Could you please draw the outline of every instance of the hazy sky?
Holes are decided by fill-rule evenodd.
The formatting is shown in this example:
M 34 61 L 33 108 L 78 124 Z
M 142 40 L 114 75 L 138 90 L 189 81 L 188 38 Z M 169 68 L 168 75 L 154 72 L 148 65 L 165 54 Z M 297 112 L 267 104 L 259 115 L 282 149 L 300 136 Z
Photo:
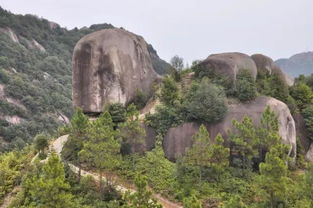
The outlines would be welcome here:
M 205 58 L 212 53 L 237 51 L 249 54 L 258 53 L 263 53 L 275 59 L 283 57 L 288 57 L 296 53 L 313 50 L 313 0 L 188 0 L 71 0 L 0 0 L 0 6 L 14 13 L 22 14 L 31 13 L 58 23 L 62 26 L 68 28 L 88 26 L 97 23 L 110 23 L 118 27 L 123 27 L 128 30 L 143 36 L 147 42 L 151 43 L 163 59 L 168 60 L 176 53 L 190 63 L 192 60 Z

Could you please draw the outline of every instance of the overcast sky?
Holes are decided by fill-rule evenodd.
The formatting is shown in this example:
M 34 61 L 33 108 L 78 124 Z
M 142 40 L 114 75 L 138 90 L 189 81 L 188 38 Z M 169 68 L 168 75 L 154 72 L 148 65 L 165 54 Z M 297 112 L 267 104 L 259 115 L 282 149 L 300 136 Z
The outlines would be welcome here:
M 175 53 L 190 63 L 192 60 L 206 58 L 210 53 L 230 52 L 237 51 L 249 54 L 258 53 L 263 53 L 275 59 L 290 56 L 296 53 L 313 50 L 313 0 L 183 0 L 65 0 L 0 0 L 0 6 L 14 13 L 23 14 L 35 14 L 40 17 L 56 22 L 62 26 L 68 28 L 88 26 L 98 23 L 110 23 L 118 27 L 123 27 L 128 30 L 143 36 L 147 42 L 151 43 L 158 52 L 160 57 L 168 61 Z

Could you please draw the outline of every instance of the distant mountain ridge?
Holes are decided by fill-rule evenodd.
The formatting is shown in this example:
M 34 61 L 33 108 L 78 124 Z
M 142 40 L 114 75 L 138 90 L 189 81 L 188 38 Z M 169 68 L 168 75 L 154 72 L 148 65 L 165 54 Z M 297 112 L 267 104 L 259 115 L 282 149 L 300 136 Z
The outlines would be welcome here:
M 302 74 L 305 75 L 309 75 L 313 73 L 313 52 L 304 52 L 292 56 L 289 58 L 284 58 L 276 60 L 275 63 L 281 67 L 286 73 L 293 77 L 296 77 Z

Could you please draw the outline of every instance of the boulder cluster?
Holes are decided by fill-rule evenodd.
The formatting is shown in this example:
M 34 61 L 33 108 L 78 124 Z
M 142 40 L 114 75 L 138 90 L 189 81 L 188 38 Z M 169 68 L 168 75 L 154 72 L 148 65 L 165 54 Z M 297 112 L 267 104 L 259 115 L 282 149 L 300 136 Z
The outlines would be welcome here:
M 143 38 L 123 29 L 106 29 L 89 34 L 82 38 L 75 47 L 72 61 L 73 65 L 73 102 L 74 106 L 79 107 L 86 113 L 101 113 L 104 105 L 118 102 L 124 104 L 129 103 L 135 99 L 138 90 L 147 95 L 151 94 L 153 85 L 159 78 L 152 65 L 148 50 L 148 46 Z M 295 157 L 296 153 L 296 126 L 295 121 L 286 104 L 276 99 L 270 97 L 260 96 L 253 101 L 245 103 L 228 104 L 228 112 L 225 118 L 221 122 L 205 125 L 213 138 L 220 132 L 223 137 L 227 138 L 229 132 L 233 130 L 232 119 L 240 120 L 245 116 L 250 116 L 255 124 L 259 123 L 262 114 L 267 106 L 270 106 L 271 110 L 275 112 L 278 117 L 279 127 L 279 133 L 283 142 L 290 145 L 290 156 Z M 293 85 L 293 80 L 287 75 L 275 64 L 271 58 L 260 54 L 250 56 L 240 53 L 224 53 L 220 54 L 214 54 L 198 64 L 205 69 L 216 74 L 227 77 L 235 83 L 237 74 L 241 69 L 249 70 L 255 80 L 259 73 L 276 74 L 280 75 L 288 86 Z M 192 146 L 192 138 L 199 128 L 199 124 L 195 123 L 183 123 L 182 125 L 169 129 L 164 138 L 163 143 L 164 150 L 167 158 L 174 160 L 185 152 L 186 148 Z M 147 137 L 149 148 L 152 148 L 154 139 Z

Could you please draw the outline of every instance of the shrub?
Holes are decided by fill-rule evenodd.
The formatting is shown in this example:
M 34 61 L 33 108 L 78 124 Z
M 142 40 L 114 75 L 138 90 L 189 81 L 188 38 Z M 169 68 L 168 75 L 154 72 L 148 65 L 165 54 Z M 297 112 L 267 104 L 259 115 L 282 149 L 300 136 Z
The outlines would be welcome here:
M 303 83 L 300 83 L 295 85 L 291 88 L 291 92 L 290 93 L 292 97 L 296 100 L 297 105 L 300 110 L 301 111 L 307 107 L 308 106 L 313 104 L 313 93 L 310 87 Z
M 179 98 L 178 87 L 177 87 L 175 82 L 172 78 L 168 77 L 166 77 L 163 82 L 163 85 L 161 89 L 161 93 L 160 98 L 161 102 L 165 104 L 166 105 L 170 106 L 174 104 L 174 102 L 178 100 Z
M 142 90 L 138 89 L 136 91 L 135 97 L 133 101 L 134 104 L 136 105 L 137 109 L 143 109 L 141 108 L 145 107 L 146 104 L 148 100 L 148 96 L 144 94 Z
M 252 76 L 250 72 L 247 70 L 242 70 L 238 73 L 237 77 L 236 86 L 236 93 L 239 100 L 243 102 L 249 101 L 255 99 L 257 95 L 257 91 L 255 81 Z
M 0 69 L 0 83 L 4 83 L 4 84 L 8 83 L 9 79 L 9 78 L 6 72 L 4 71 L 6 70 Z
M 226 97 L 224 91 L 219 87 L 211 83 L 209 83 L 208 79 L 203 79 L 200 84 L 197 84 L 193 86 L 187 96 L 184 106 L 187 113 L 187 116 L 189 120 L 195 121 L 212 123 L 220 120 L 224 117 L 227 111 L 226 101 Z

